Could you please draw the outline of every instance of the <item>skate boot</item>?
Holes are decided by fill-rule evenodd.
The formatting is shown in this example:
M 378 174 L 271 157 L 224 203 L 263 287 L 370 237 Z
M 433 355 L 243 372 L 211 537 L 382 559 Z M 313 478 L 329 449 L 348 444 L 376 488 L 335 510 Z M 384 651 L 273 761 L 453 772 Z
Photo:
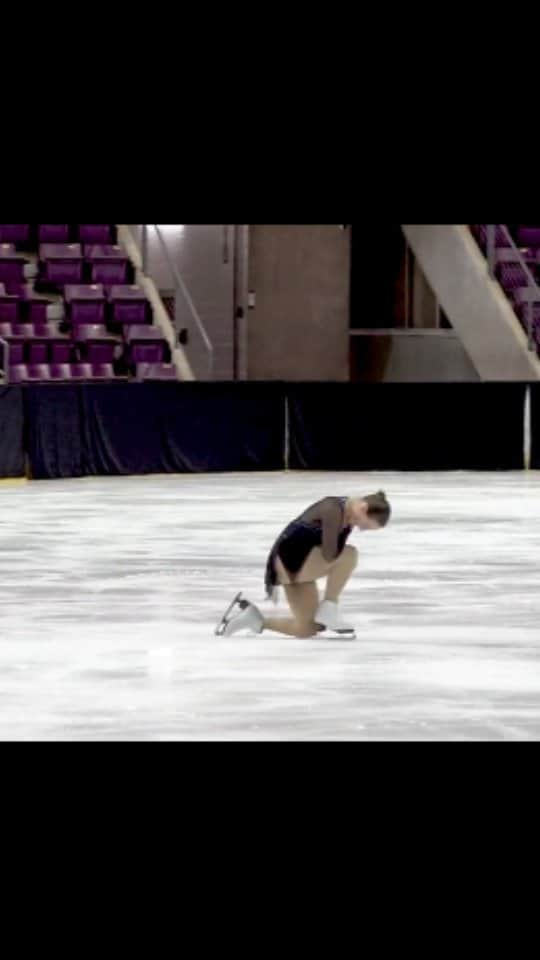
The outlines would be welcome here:
M 324 627 L 330 633 L 348 639 L 355 639 L 356 635 L 354 627 L 342 619 L 337 603 L 332 601 L 325 600 L 320 605 L 314 618 L 314 622 Z
M 258 608 L 247 600 L 243 598 L 240 592 L 232 602 L 222 618 L 215 631 L 216 635 L 221 636 L 230 636 L 239 631 L 244 630 L 248 630 L 257 634 L 261 633 L 263 628 L 263 617 Z

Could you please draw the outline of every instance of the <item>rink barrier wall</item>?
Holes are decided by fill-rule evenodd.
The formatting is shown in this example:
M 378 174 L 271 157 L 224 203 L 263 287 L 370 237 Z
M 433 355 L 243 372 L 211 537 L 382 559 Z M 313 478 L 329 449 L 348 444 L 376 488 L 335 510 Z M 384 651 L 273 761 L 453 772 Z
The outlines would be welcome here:
M 524 469 L 526 456 L 525 401 L 527 383 L 398 384 L 284 383 L 275 382 L 185 383 L 14 386 L 0 388 L 0 477 L 52 478 L 159 473 L 303 470 L 489 470 Z M 540 384 L 530 386 L 530 466 L 540 470 Z
M 164 473 L 258 471 L 282 470 L 285 427 L 285 389 L 282 383 L 164 383 L 27 387 L 25 398 L 27 449 L 31 477 L 37 478 Z
M 23 394 L 19 387 L 12 388 L 0 386 L 0 478 L 17 478 L 25 476 L 25 462 L 24 425 Z
M 535 383 L 530 386 L 530 467 L 536 470 L 540 470 L 540 383 Z
M 291 441 L 289 460 L 291 469 L 364 471 L 369 470 L 507 470 L 524 468 L 524 410 L 527 384 L 521 383 L 424 383 L 420 384 L 358 383 L 301 384 L 290 385 L 287 390 Z

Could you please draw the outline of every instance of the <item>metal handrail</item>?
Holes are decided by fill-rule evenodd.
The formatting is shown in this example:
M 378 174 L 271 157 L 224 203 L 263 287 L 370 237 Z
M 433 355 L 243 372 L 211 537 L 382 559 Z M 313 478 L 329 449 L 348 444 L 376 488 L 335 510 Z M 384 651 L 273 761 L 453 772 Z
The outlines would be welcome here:
M 527 287 L 533 287 L 538 294 L 538 302 L 540 302 L 540 286 L 527 264 L 521 252 L 512 237 L 506 225 L 501 224 L 499 225 L 487 225 L 487 254 L 490 276 L 495 277 L 496 245 L 496 231 L 498 226 L 501 229 L 505 237 L 516 256 L 517 261 L 522 269 L 528 281 Z M 533 328 L 534 310 L 532 301 L 527 301 L 526 306 L 527 315 L 528 347 L 532 352 L 535 349 L 533 341 Z
M 206 350 L 208 354 L 209 376 L 212 377 L 214 362 L 214 348 L 191 296 L 179 271 L 177 266 L 174 262 L 167 244 L 158 225 L 149 225 L 143 224 L 141 249 L 143 274 L 147 275 L 148 265 L 148 226 L 152 226 L 158 238 L 162 250 L 172 275 L 174 279 L 176 290 L 180 290 L 203 341 Z

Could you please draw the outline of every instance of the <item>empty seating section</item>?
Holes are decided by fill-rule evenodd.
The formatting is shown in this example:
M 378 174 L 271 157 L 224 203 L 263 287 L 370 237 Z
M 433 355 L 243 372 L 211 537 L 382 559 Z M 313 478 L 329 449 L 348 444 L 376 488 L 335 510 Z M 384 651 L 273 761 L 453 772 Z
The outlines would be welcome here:
M 135 284 L 134 268 L 123 248 L 118 245 L 115 225 L 72 225 L 68 224 L 0 225 L 0 337 L 9 347 L 9 382 L 18 383 L 42 381 L 177 379 L 169 347 L 160 330 L 154 325 L 151 306 L 143 290 Z
M 495 274 L 523 327 L 528 334 L 530 318 L 532 322 L 532 343 L 540 356 L 540 225 L 507 225 L 508 232 L 514 242 L 517 252 L 503 228 L 497 224 L 495 232 Z M 471 230 L 484 254 L 487 254 L 488 232 L 486 225 L 471 225 Z M 525 268 L 524 263 L 537 285 L 532 284 Z

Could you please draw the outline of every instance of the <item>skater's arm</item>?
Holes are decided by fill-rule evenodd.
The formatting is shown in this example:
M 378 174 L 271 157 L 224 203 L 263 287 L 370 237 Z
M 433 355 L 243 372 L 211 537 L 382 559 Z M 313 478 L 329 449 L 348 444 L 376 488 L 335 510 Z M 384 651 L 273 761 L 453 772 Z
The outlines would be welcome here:
M 331 562 L 335 560 L 338 554 L 338 540 L 342 525 L 343 516 L 339 503 L 332 499 L 322 502 L 321 511 L 322 535 L 322 551 L 325 562 Z

